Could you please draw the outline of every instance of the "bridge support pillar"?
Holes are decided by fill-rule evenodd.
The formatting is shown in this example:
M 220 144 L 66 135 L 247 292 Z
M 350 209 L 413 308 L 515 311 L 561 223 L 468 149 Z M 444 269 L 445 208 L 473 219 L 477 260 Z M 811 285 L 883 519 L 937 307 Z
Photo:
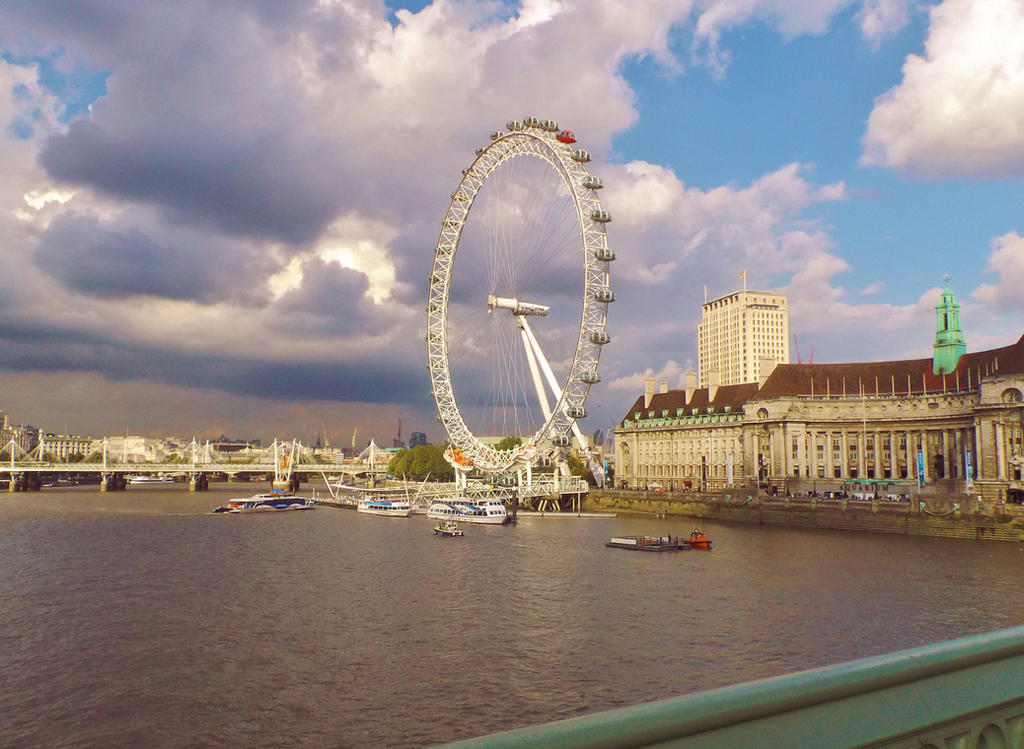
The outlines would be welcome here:
M 208 477 L 203 473 L 198 473 L 196 474 L 190 474 L 189 481 L 189 492 L 204 491 L 208 490 Z
M 117 491 L 123 491 L 127 488 L 127 483 L 123 474 L 119 473 L 112 473 L 108 474 L 101 474 L 100 492 Z

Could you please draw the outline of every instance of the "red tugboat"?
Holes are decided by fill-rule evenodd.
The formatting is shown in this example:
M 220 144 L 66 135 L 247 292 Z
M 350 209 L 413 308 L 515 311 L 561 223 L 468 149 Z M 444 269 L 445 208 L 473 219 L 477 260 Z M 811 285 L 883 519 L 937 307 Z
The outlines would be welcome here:
M 691 533 L 687 542 L 691 548 L 699 550 L 711 550 L 711 540 L 699 529 L 694 529 Z

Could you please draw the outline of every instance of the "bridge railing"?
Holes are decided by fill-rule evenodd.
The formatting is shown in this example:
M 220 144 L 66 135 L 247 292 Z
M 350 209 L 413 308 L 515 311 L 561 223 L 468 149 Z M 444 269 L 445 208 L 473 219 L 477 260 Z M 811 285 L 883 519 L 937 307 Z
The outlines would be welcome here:
M 804 749 L 838 749 L 860 747 L 967 749 L 1002 747 L 1024 748 L 1024 627 L 1015 627 L 929 646 L 788 675 L 487 736 L 451 745 L 492 749 L 518 747 L 544 748 L 673 746 L 688 749 L 719 747 L 800 747 Z

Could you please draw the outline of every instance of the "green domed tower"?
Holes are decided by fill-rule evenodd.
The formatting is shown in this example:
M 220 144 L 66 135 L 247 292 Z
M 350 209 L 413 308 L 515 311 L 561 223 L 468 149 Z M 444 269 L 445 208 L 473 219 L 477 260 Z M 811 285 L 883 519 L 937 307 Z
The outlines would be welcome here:
M 944 278 L 944 284 L 940 304 L 936 307 L 937 317 L 937 327 L 933 349 L 933 374 L 940 375 L 954 372 L 961 356 L 966 353 L 966 344 L 960 325 L 960 308 L 949 285 L 948 273 Z

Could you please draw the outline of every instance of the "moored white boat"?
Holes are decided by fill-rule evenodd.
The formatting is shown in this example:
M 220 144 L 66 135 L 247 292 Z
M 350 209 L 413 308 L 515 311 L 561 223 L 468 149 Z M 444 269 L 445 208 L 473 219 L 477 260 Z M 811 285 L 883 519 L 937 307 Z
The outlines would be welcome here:
M 404 499 L 384 499 L 372 497 L 364 497 L 359 500 L 357 507 L 357 511 L 361 513 L 393 517 L 408 517 L 412 510 L 410 503 Z
M 474 500 L 458 497 L 433 500 L 427 512 L 427 517 L 435 519 L 460 521 L 479 524 L 503 524 L 509 521 L 506 508 L 503 502 L 497 499 L 488 499 Z
M 130 475 L 126 477 L 126 482 L 130 485 L 152 485 L 171 484 L 175 483 L 173 478 L 165 476 L 137 475 Z
M 254 495 L 248 498 L 238 498 L 230 500 L 228 504 L 214 508 L 213 513 L 244 513 L 314 509 L 317 505 L 314 499 L 277 492 L 272 493 Z

